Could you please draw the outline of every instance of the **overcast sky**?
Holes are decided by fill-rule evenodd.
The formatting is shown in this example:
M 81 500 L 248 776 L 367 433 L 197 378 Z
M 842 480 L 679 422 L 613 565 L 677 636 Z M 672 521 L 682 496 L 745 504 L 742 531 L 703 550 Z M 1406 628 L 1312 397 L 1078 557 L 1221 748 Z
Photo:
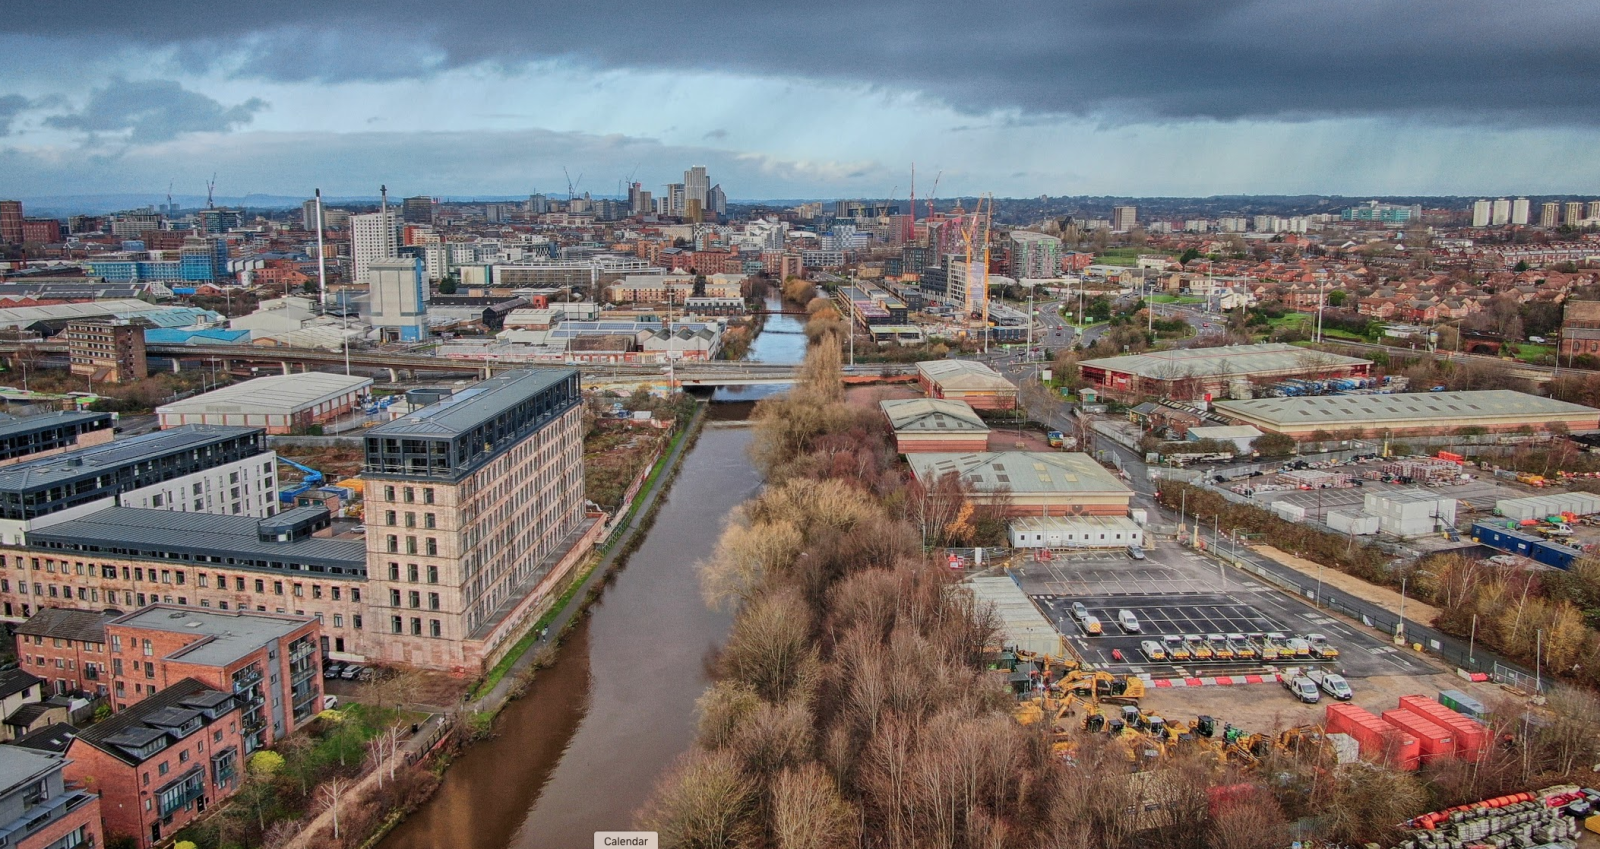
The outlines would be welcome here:
M 940 171 L 939 195 L 1481 194 L 1600 193 L 1600 3 L 1454 0 L 1204 0 L 1042 0 L 1038 2 L 651 2 L 510 0 L 230 3 L 213 0 L 135 0 L 101 11 L 71 4 L 14 4 L 0 19 L 0 197 L 162 191 L 196 195 L 215 171 L 220 193 L 371 195 L 382 182 L 401 195 L 565 194 L 564 165 L 582 190 L 610 194 L 630 175 L 653 191 L 703 163 L 732 199 L 907 195 L 915 161 L 918 194 L 926 197 Z

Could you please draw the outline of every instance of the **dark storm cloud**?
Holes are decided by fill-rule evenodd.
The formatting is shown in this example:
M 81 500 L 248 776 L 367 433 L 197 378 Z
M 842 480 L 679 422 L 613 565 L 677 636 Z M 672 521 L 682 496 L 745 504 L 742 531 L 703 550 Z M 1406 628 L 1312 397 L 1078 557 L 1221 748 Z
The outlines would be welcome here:
M 161 3 L 136 2 L 129 15 L 86 15 L 70 4 L 36 4 L 0 19 L 0 33 L 177 47 L 186 63 L 281 79 L 381 79 L 479 63 L 566 57 L 605 67 L 723 70 L 865 83 L 923 91 L 970 110 L 1010 105 L 1031 113 L 1095 114 L 1111 120 L 1282 118 L 1365 115 L 1492 122 L 1592 123 L 1600 118 L 1600 5 L 1588 0 L 1518 3 L 1477 0 L 1340 0 L 1322 3 L 1275 0 L 1040 0 L 989 5 L 976 2 L 774 3 L 464 0 L 442 7 L 431 0 L 394 0 L 380 4 L 292 0 L 274 5 L 269 19 L 254 7 L 203 0 L 169 0 Z
M 0 96 L 0 137 L 9 135 L 13 123 L 20 113 L 30 106 L 30 99 L 19 95 L 12 94 Z
M 144 143 L 165 141 L 188 132 L 227 131 L 249 122 L 253 114 L 267 105 L 256 97 L 229 108 L 210 97 L 185 89 L 177 81 L 163 80 L 132 81 L 117 79 L 105 87 L 93 90 L 82 110 L 45 118 L 45 124 L 56 128 L 87 131 L 92 134 L 126 132 L 130 141 Z

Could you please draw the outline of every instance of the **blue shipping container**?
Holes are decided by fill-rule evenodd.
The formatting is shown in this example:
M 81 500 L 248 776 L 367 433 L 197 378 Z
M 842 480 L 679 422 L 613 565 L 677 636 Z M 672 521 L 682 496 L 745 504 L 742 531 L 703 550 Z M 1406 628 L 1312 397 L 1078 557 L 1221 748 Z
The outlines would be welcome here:
M 1480 543 L 1499 550 L 1526 557 L 1545 565 L 1565 570 L 1569 569 L 1573 561 L 1580 556 L 1580 552 L 1568 546 L 1550 541 L 1522 532 L 1499 527 L 1483 522 L 1478 522 L 1473 525 L 1472 537 Z

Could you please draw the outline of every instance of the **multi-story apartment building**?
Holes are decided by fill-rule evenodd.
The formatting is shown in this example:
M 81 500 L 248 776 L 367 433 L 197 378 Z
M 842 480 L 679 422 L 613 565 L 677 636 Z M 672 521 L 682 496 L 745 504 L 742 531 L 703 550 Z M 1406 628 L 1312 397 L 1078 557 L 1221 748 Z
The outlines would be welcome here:
M 584 511 L 578 372 L 568 369 L 515 371 L 486 380 L 441 402 L 372 429 L 365 437 L 365 459 L 369 627 L 382 633 L 371 645 L 372 655 L 386 661 L 473 672 L 494 661 L 551 602 L 550 591 L 581 558 L 595 526 Z
M 320 619 L 323 654 L 358 659 L 376 651 L 364 638 L 366 560 L 363 542 L 315 536 L 329 525 L 327 510 L 317 507 L 294 508 L 269 519 L 115 507 L 29 533 L 26 546 L 0 546 L 0 608 L 7 617 L 28 617 L 47 607 L 135 609 L 158 603 L 224 611 L 251 611 Z
M 65 779 L 101 796 L 101 818 L 107 835 L 132 837 L 140 849 L 154 845 L 174 834 L 210 807 L 232 795 L 240 786 L 245 748 L 241 733 L 243 716 L 236 695 L 187 678 L 118 714 L 83 729 L 68 747 Z
M 0 830 L 6 849 L 68 849 L 72 847 L 103 847 L 105 843 L 102 831 L 100 797 L 84 790 L 68 787 L 64 776 L 70 762 L 62 756 L 14 746 L 2 746 L 0 750 Z
M 145 378 L 148 374 L 143 327 L 124 320 L 88 320 L 69 322 L 64 333 L 68 346 L 71 373 L 104 383 L 123 383 Z
M 13 200 L 0 200 L 0 242 L 16 244 L 23 242 L 24 212 L 22 202 Z
M 316 618 L 236 610 L 227 612 L 154 604 L 105 623 L 104 632 L 110 663 L 111 698 L 115 711 L 125 710 L 188 678 L 234 695 L 241 708 L 241 733 L 246 754 L 291 734 L 321 710 L 323 693 L 318 646 L 320 631 Z
M 105 646 L 105 624 L 119 617 L 115 612 L 61 608 L 44 608 L 14 628 L 16 636 L 16 652 L 20 668 L 32 672 L 57 693 L 80 692 L 101 696 L 109 693 L 109 661 Z
M 1553 228 L 1559 225 L 1560 221 L 1560 204 L 1553 202 L 1541 203 L 1540 226 L 1546 228 Z
M 261 429 L 229 426 L 188 425 L 11 464 L 0 468 L 0 543 L 22 545 L 26 531 L 81 517 L 115 505 L 166 510 L 232 514 L 261 517 L 276 512 L 276 453 L 266 449 Z
M 1585 205 L 1581 202 L 1567 202 L 1564 206 L 1564 222 L 1569 225 L 1574 226 L 1579 226 L 1584 217 Z
M 1014 277 L 1021 279 L 1047 279 L 1059 277 L 1061 273 L 1062 241 L 1058 238 L 1046 234 L 1019 230 L 1009 233 L 1013 243 L 1011 269 Z
M 392 258 L 398 255 L 398 219 L 394 210 L 350 216 L 351 230 L 352 281 L 358 284 L 367 283 L 370 266 L 374 261 Z
M 110 413 L 65 411 L 41 414 L 18 419 L 0 417 L 0 466 L 54 455 L 73 449 L 103 444 L 112 440 L 115 427 Z
M 1115 206 L 1112 212 L 1111 227 L 1113 231 L 1120 232 L 1132 231 L 1137 223 L 1137 206 Z

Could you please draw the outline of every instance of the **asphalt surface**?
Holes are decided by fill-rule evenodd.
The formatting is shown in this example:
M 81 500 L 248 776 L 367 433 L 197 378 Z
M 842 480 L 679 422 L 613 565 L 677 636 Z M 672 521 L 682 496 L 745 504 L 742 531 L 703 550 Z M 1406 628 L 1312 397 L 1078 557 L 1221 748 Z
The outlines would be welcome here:
M 1269 662 L 1260 659 L 1179 663 L 1150 661 L 1141 650 L 1140 643 L 1166 635 L 1199 635 L 1277 631 L 1293 636 L 1323 633 L 1342 655 L 1328 664 L 1350 678 L 1403 674 L 1431 674 L 1441 671 L 1432 662 L 1392 646 L 1382 635 L 1341 619 L 1305 600 L 1169 541 L 1147 550 L 1147 560 L 1137 562 L 1120 553 L 1068 554 L 1049 561 L 1024 564 L 1014 569 L 1024 591 L 1032 595 L 1083 659 L 1109 670 L 1162 677 L 1272 672 L 1285 666 L 1303 666 L 1307 661 Z M 1103 635 L 1089 636 L 1071 615 L 1072 602 L 1082 602 L 1103 624 Z M 1133 612 L 1142 625 L 1140 634 L 1124 633 L 1117 623 L 1117 612 L 1125 609 Z

